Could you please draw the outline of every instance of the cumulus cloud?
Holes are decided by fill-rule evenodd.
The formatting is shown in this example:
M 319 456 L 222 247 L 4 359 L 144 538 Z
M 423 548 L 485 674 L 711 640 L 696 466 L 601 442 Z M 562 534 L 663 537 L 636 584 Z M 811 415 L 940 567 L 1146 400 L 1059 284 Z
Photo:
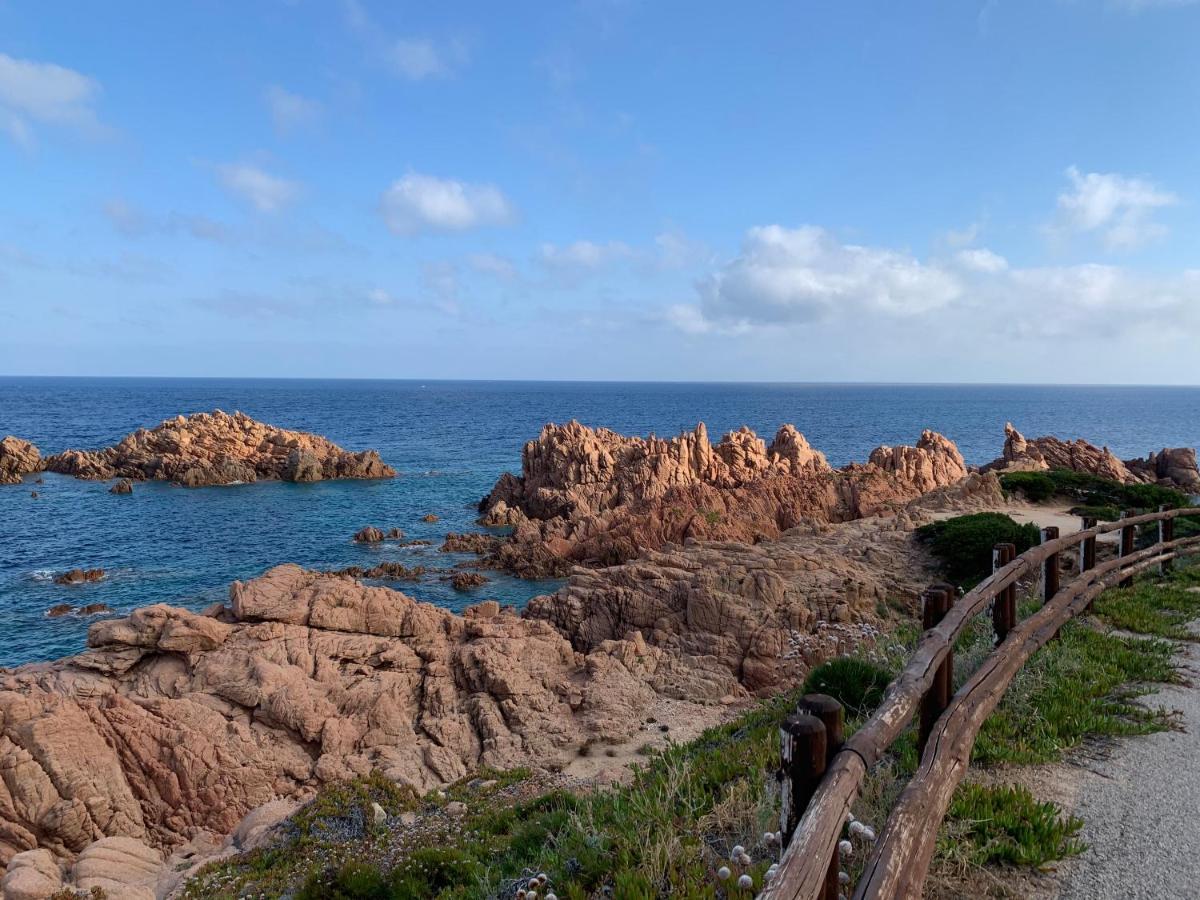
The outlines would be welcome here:
M 1117 266 L 1093 263 L 1053 267 L 1018 267 L 986 247 L 963 250 L 944 260 L 922 261 L 903 251 L 843 244 L 823 229 L 811 225 L 796 229 L 767 226 L 749 230 L 739 256 L 697 285 L 698 302 L 669 306 L 663 315 L 668 324 L 687 335 L 724 334 L 793 327 L 819 328 L 832 321 L 878 331 L 905 322 L 943 333 L 968 327 L 980 334 L 1069 339 L 1089 335 L 1125 335 L 1140 329 L 1200 334 L 1200 271 L 1190 270 L 1171 276 L 1148 275 Z
M 1098 235 L 1107 248 L 1114 250 L 1132 248 L 1164 235 L 1167 228 L 1151 219 L 1155 211 L 1179 203 L 1178 197 L 1146 180 L 1113 173 L 1084 173 L 1072 165 L 1066 172 L 1072 187 L 1058 196 L 1056 219 L 1049 228 L 1051 234 L 1057 236 L 1085 233 Z
M 256 166 L 242 163 L 234 163 L 217 166 L 217 173 L 219 180 L 228 191 L 249 203 L 259 212 L 272 213 L 279 211 L 293 201 L 299 193 L 299 187 L 296 183 L 271 174 Z
M 33 122 L 94 132 L 99 126 L 93 106 L 101 88 L 95 80 L 74 70 L 54 64 L 18 59 L 0 52 L 0 129 L 17 143 L 29 147 L 34 141 Z
M 279 134 L 287 134 L 299 129 L 313 124 L 319 119 L 322 112 L 322 106 L 319 102 L 289 91 L 277 85 L 271 85 L 264 90 L 264 100 L 267 105 L 274 127 Z
M 515 212 L 510 202 L 497 187 L 486 184 L 474 184 L 415 173 L 410 173 L 394 183 L 384 192 L 381 202 L 381 211 L 388 226 L 394 233 L 409 236 L 428 231 L 441 232 L 464 231 L 480 227 L 508 224 L 514 218 Z
M 782 324 L 820 320 L 836 315 L 876 312 L 900 316 L 918 314 L 947 305 L 962 296 L 962 284 L 953 272 L 924 264 L 905 252 L 842 243 L 827 231 L 814 225 L 793 229 L 772 225 L 749 229 L 738 257 L 700 283 L 701 310 L 707 320 L 725 323 Z

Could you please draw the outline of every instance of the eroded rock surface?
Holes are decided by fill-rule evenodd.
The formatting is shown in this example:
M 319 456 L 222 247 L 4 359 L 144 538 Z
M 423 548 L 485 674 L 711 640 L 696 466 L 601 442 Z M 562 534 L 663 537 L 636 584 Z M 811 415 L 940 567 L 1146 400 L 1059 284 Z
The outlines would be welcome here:
M 39 450 L 32 443 L 10 435 L 0 440 L 0 485 L 21 483 L 23 476 L 41 470 L 41 458 Z
M 91 626 L 88 651 L 66 660 L 0 672 L 0 867 L 27 850 L 46 849 L 65 869 L 100 838 L 127 838 L 162 854 L 201 836 L 229 834 L 249 811 L 273 800 L 302 800 L 321 782 L 377 771 L 425 790 L 482 767 L 563 766 L 586 744 L 630 740 L 652 706 L 666 696 L 696 711 L 790 686 L 819 660 L 873 637 L 878 603 L 886 596 L 914 597 L 921 562 L 902 516 L 849 525 L 850 532 L 815 526 L 760 545 L 694 543 L 600 572 L 580 570 L 558 594 L 536 600 L 524 617 L 487 600 L 459 616 L 385 588 L 287 565 L 231 588 L 229 604 L 200 615 L 161 604 Z
M 839 522 L 892 512 L 918 495 L 964 478 L 968 470 L 952 441 L 926 430 L 915 447 L 880 447 L 867 462 L 835 471 L 792 425 L 782 426 L 769 446 L 747 428 L 726 434 L 716 445 L 710 443 L 704 425 L 673 439 L 629 437 L 571 422 L 563 426 L 549 425 L 523 449 L 521 477 L 505 473 L 481 504 L 482 524 L 514 526 L 511 536 L 488 552 L 491 563 L 528 577 L 566 574 L 574 564 L 611 565 L 636 558 L 641 552 L 690 539 L 753 542 L 772 539 L 803 522 Z
M 139 429 L 111 448 L 93 451 L 71 450 L 46 458 L 44 469 L 85 479 L 169 480 L 189 487 L 271 479 L 296 482 L 307 482 L 339 478 L 382 478 L 395 476 L 395 471 L 381 461 L 376 451 L 350 452 L 317 435 L 281 429 L 257 421 L 241 413 L 227 414 L 220 410 L 169 419 L 152 429 Z

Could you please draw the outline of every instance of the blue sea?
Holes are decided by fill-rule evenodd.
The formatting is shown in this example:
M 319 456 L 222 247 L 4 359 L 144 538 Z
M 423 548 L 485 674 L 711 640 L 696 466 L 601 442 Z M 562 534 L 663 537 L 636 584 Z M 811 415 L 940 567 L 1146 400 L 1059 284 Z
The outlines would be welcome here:
M 84 648 L 88 620 L 44 616 L 53 604 L 107 603 L 119 614 L 150 603 L 167 602 L 195 609 L 226 598 L 230 581 L 252 577 L 283 561 L 321 569 L 371 564 L 386 558 L 436 568 L 463 560 L 436 552 L 446 531 L 473 529 L 477 503 L 504 470 L 519 471 L 521 447 L 548 421 L 578 420 L 628 433 L 673 435 L 704 420 L 712 437 L 746 423 L 769 440 L 780 423 L 793 422 L 836 466 L 864 458 L 878 444 L 913 443 L 926 426 L 954 438 L 969 463 L 982 464 L 999 455 L 1006 419 L 1030 436 L 1050 433 L 1105 443 L 1123 458 L 1166 446 L 1200 446 L 1200 388 L 1116 387 L 488 382 L 0 377 L 0 432 L 30 439 L 45 453 L 108 446 L 129 432 L 183 412 L 238 410 L 278 426 L 323 434 L 349 450 L 375 449 L 402 474 L 395 480 L 326 482 L 308 485 L 273 483 L 194 489 L 139 483 L 129 498 L 109 495 L 109 485 L 47 474 L 43 485 L 0 486 L 0 666 L 59 657 Z M 455 610 L 487 597 L 519 605 L 558 586 L 553 582 L 528 582 L 497 575 L 489 584 L 465 595 L 436 580 L 396 585 L 411 596 Z M 402 528 L 409 537 L 433 540 L 430 548 L 369 547 L 353 544 L 352 534 L 366 524 Z M 107 569 L 106 581 L 78 587 L 56 586 L 50 575 L 74 567 Z M 421 521 L 430 512 L 441 518 L 435 525 Z

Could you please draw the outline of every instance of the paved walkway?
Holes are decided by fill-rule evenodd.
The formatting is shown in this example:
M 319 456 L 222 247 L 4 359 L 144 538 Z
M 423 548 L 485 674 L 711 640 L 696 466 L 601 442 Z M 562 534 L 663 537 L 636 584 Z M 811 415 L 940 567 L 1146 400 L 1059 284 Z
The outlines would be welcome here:
M 1182 730 L 1123 740 L 1111 755 L 1082 770 L 1073 813 L 1086 821 L 1081 837 L 1090 849 L 1071 863 L 1062 867 L 1061 900 L 1126 900 L 1130 898 L 1200 898 L 1200 646 L 1188 644 L 1182 655 L 1183 674 L 1193 685 L 1168 686 L 1144 700 L 1150 704 L 1182 711 Z

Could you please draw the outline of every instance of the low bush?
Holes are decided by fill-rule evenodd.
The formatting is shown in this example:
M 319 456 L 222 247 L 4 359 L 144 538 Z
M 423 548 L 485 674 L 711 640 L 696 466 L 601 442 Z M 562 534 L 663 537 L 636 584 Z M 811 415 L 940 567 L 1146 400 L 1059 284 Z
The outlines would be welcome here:
M 996 513 L 978 513 L 948 519 L 923 526 L 917 530 L 918 537 L 929 545 L 931 552 L 938 558 L 947 577 L 956 584 L 968 586 L 976 583 L 991 573 L 992 551 L 996 543 L 1014 543 L 1019 554 L 1038 543 L 1040 535 L 1036 525 L 1018 523 L 1007 515 Z
M 1055 497 L 1077 501 L 1081 506 L 1102 508 L 1106 511 L 1113 509 L 1155 510 L 1162 505 L 1172 508 L 1190 504 L 1189 498 L 1179 491 L 1154 484 L 1125 484 L 1093 475 L 1065 469 L 1056 469 L 1047 471 L 1007 473 L 1001 476 L 1001 485 L 1007 493 L 1020 493 L 1033 503 L 1045 502 Z
M 889 671 L 868 661 L 855 657 L 840 657 L 821 664 L 810 672 L 803 686 L 804 693 L 821 693 L 829 695 L 838 700 L 846 710 L 848 716 L 867 717 L 877 708 L 893 676 Z

